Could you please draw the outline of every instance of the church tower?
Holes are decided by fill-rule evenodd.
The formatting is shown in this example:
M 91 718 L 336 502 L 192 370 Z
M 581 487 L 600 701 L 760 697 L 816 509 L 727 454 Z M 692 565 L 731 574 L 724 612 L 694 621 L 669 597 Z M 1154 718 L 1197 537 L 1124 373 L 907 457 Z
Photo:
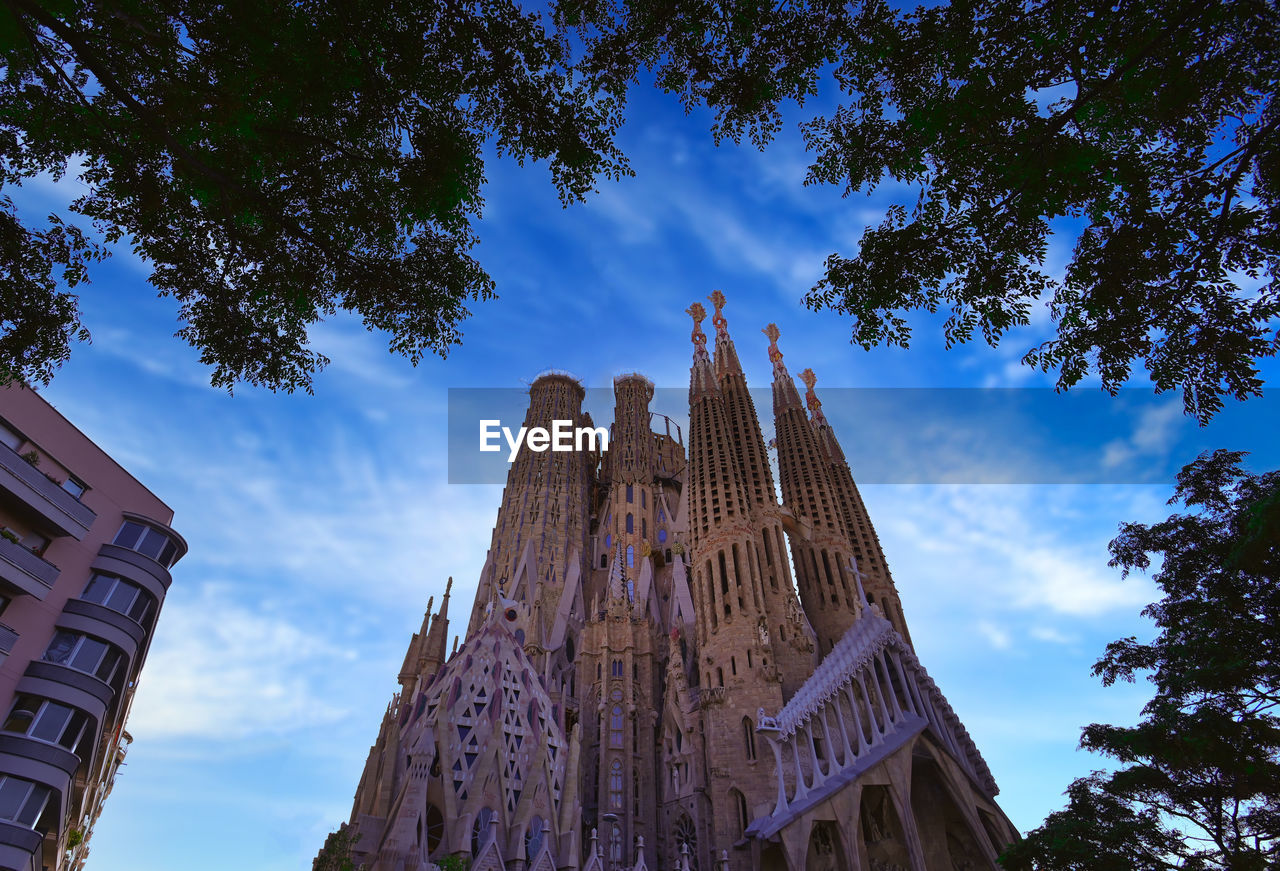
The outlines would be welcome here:
M 712 845 L 720 852 L 741 840 L 759 805 L 766 807 L 774 791 L 774 779 L 755 742 L 756 715 L 761 708 L 778 709 L 784 702 L 770 633 L 764 581 L 755 558 L 759 531 L 755 525 L 753 484 L 766 480 L 762 462 L 749 473 L 751 452 L 743 450 L 743 433 L 734 433 L 725 395 L 706 349 L 706 337 L 700 325 L 706 310 L 697 302 L 688 310 L 694 321 L 694 352 L 690 378 L 690 433 L 688 478 L 695 607 L 698 611 L 698 650 L 702 679 L 699 694 L 702 733 L 706 736 L 707 794 L 711 807 Z M 719 352 L 726 386 L 735 389 L 740 379 L 723 316 L 718 314 Z M 749 857 L 730 856 L 731 868 L 749 869 Z
M 816 635 L 821 656 L 830 652 L 852 625 L 862 607 L 851 569 L 853 553 L 831 477 L 830 464 L 819 445 L 818 436 L 808 419 L 791 375 L 786 370 L 777 342 L 780 332 L 772 323 L 765 330 L 770 339 L 769 355 L 773 365 L 773 406 L 783 504 L 792 511 L 797 522 L 797 532 L 791 536 L 791 550 L 802 604 Z
M 548 603 L 559 602 L 561 587 L 570 575 L 581 576 L 586 564 L 589 481 L 598 458 L 589 451 L 533 451 L 523 444 L 510 468 L 486 563 L 483 569 L 468 626 L 468 635 L 478 630 L 496 585 L 498 593 L 533 606 L 540 589 Z M 530 402 L 522 425 L 528 429 L 539 427 L 550 430 L 556 420 L 572 421 L 578 427 L 592 427 L 590 416 L 582 412 L 583 388 L 573 377 L 560 373 L 547 373 L 536 379 L 529 389 Z M 545 602 L 536 628 L 539 635 L 549 632 L 549 609 Z
M 786 556 L 783 512 L 778 504 L 771 467 L 758 418 L 723 311 L 727 300 L 719 289 L 709 297 L 714 306 L 716 382 L 722 398 L 732 454 L 745 487 L 745 509 L 754 537 L 746 552 L 747 563 L 759 582 L 761 608 L 756 625 L 762 649 L 756 663 L 760 679 L 781 684 L 784 699 L 789 699 L 812 672 L 816 661 L 813 631 L 799 606 Z
M 811 415 L 810 419 L 822 456 L 826 462 L 832 489 L 847 531 L 857 567 L 863 574 L 862 582 L 868 603 L 874 602 L 907 642 L 911 641 L 897 589 L 893 581 L 878 538 L 842 450 L 814 389 L 817 379 L 812 369 L 805 369 L 799 374 L 806 387 L 806 403 Z

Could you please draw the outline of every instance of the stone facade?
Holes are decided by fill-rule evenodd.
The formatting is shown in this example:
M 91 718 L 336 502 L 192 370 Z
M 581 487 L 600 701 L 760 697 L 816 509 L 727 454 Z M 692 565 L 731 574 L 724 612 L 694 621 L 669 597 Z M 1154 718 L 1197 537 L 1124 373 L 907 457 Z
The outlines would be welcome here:
M 715 357 L 707 351 L 703 305 L 695 302 L 687 453 L 679 428 L 649 408 L 654 385 L 637 373 L 616 377 L 613 433 L 607 454 L 521 450 L 513 462 L 463 644 L 446 656 L 449 591 L 413 639 L 356 794 L 350 825 L 355 861 L 370 871 L 412 871 L 464 861 L 483 869 L 856 869 L 860 871 L 994 869 L 997 852 L 1017 834 L 994 801 L 997 787 L 966 731 L 914 654 L 896 588 L 860 495 L 806 369 L 804 402 L 782 360 L 776 327 L 769 328 L 781 503 L 756 413 L 729 330 L 723 294 L 714 293 Z M 547 374 L 533 382 L 525 426 L 545 426 L 556 418 L 588 425 L 581 385 L 564 374 Z

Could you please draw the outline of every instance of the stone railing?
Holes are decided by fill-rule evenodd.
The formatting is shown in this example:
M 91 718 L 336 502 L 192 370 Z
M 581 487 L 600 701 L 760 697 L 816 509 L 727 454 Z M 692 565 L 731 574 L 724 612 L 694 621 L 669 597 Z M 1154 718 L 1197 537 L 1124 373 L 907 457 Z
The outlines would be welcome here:
M 878 614 L 864 612 L 816 669 L 814 673 L 775 717 L 759 712 L 757 730 L 768 739 L 774 754 L 779 796 L 771 813 L 752 822 L 747 833 L 767 838 L 800 813 L 821 802 L 925 730 L 929 730 L 985 793 L 993 797 L 998 790 L 985 763 L 945 698 L 891 624 Z

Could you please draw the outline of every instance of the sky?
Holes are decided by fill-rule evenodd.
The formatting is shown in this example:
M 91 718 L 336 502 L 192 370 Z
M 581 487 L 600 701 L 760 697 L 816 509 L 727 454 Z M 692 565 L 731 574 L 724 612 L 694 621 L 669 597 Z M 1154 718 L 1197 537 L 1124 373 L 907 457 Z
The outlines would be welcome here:
M 1102 688 L 1089 669 L 1112 638 L 1152 635 L 1139 611 L 1158 596 L 1150 578 L 1107 568 L 1107 544 L 1123 521 L 1153 522 L 1167 516 L 1174 472 L 1207 447 L 1251 450 L 1254 470 L 1279 468 L 1274 398 L 1232 404 L 1204 430 L 1182 415 L 1179 396 L 1155 396 L 1142 380 L 1113 400 L 1089 382 L 1062 396 L 1018 359 L 1052 329 L 1044 310 L 996 349 L 980 344 L 944 350 L 939 318 L 919 317 L 912 348 L 865 351 L 849 343 L 849 321 L 802 305 L 828 254 L 854 252 L 863 229 L 911 192 L 891 185 L 843 199 L 838 188 L 803 186 L 807 162 L 792 110 L 778 140 L 766 151 L 712 143 L 708 116 L 641 90 L 620 139 L 637 175 L 601 186 L 586 204 L 562 209 L 543 166 L 490 161 L 477 256 L 497 282 L 499 299 L 474 306 L 460 348 L 413 368 L 352 317 L 319 324 L 313 339 L 333 363 L 315 380 L 315 396 L 214 390 L 196 352 L 174 338 L 176 306 L 148 287 L 148 266 L 121 247 L 80 294 L 92 344 L 80 346 L 42 395 L 175 510 L 174 526 L 190 544 L 164 605 L 128 727 L 135 740 L 91 842 L 90 871 L 307 869 L 326 833 L 344 821 L 411 634 L 453 576 L 452 629 L 463 629 L 498 507 L 500 484 L 449 484 L 449 388 L 523 388 L 546 368 L 568 370 L 605 398 L 614 375 L 640 370 L 660 387 L 653 409 L 686 418 L 690 322 L 683 309 L 718 289 L 750 385 L 767 390 L 770 376 L 763 325 L 775 321 L 792 372 L 811 367 L 885 550 L 920 659 L 962 719 L 997 779 L 1002 808 L 1024 832 L 1061 805 L 1067 783 L 1106 763 L 1076 748 L 1081 727 L 1092 722 L 1133 723 L 1149 693 L 1145 683 Z M 77 181 L 35 182 L 16 196 L 22 209 L 48 211 L 75 196 Z M 1054 239 L 1048 269 L 1060 275 L 1071 240 Z M 767 393 L 756 399 L 771 432 Z

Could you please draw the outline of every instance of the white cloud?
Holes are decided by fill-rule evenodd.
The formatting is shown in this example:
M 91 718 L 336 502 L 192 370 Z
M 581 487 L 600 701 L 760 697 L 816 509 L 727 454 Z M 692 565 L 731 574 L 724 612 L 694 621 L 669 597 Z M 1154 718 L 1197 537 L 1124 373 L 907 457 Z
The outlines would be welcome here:
M 880 489 L 895 504 L 873 511 L 878 527 L 884 525 L 885 551 L 896 570 L 905 563 L 914 578 L 899 583 L 907 587 L 922 580 L 941 587 L 932 591 L 948 597 L 963 596 L 986 614 L 1016 611 L 1041 614 L 1044 610 L 1074 618 L 1090 617 L 1119 610 L 1135 610 L 1153 599 L 1151 585 L 1138 576 L 1122 581 L 1119 572 L 1106 567 L 1105 542 L 1114 529 L 1114 521 L 1097 526 L 1097 518 L 1080 516 L 1072 501 L 1099 494 L 1102 488 L 1059 486 L 940 486 L 867 488 L 870 493 Z M 1120 507 L 1116 521 L 1130 512 Z
M 1181 401 L 1171 400 L 1144 408 L 1138 417 L 1131 435 L 1127 438 L 1113 440 L 1104 447 L 1102 462 L 1105 468 L 1112 469 L 1125 465 L 1136 459 L 1167 458 L 1178 440 L 1179 428 L 1187 424 Z
M 977 625 L 978 632 L 983 637 L 997 650 L 1008 650 L 1012 645 L 1012 638 L 1007 630 L 988 620 L 982 620 Z
M 232 599 L 228 588 L 205 586 L 193 600 L 174 596 L 166 605 L 130 717 L 130 730 L 137 738 L 166 737 L 237 740 L 256 735 L 285 733 L 338 719 L 346 713 L 322 695 L 316 683 L 326 668 L 355 656 L 350 650 L 304 631 L 286 618 L 258 613 Z
M 1033 626 L 1029 631 L 1030 636 L 1037 640 L 1057 644 L 1070 644 L 1075 643 L 1079 640 L 1077 636 L 1065 633 L 1053 627 L 1047 626 Z

